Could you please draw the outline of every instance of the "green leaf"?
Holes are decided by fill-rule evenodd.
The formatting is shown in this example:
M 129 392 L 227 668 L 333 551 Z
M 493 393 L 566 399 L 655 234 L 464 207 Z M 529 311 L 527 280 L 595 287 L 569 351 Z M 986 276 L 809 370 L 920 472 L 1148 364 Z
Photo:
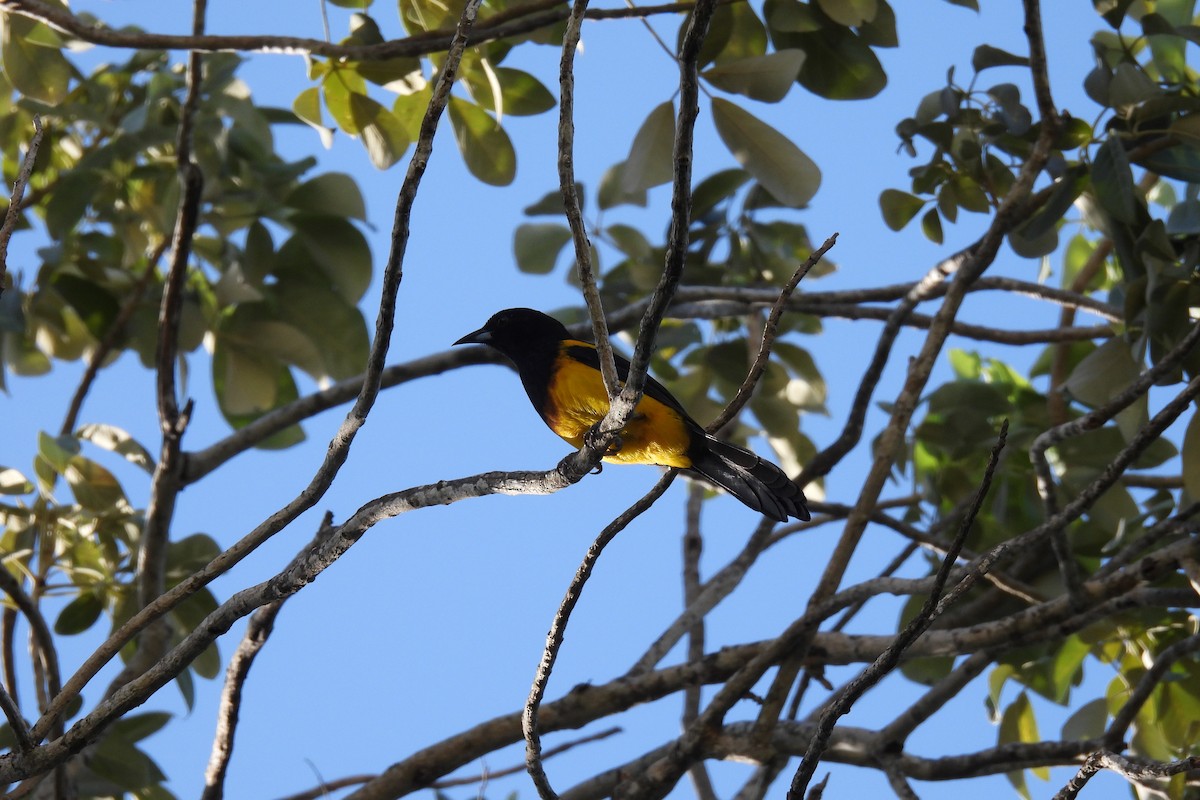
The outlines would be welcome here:
M 702 181 L 692 190 L 692 220 L 702 220 L 721 203 L 732 198 L 736 193 L 750 178 L 749 173 L 739 168 L 732 168 L 715 173 Z
M 503 186 L 510 184 L 515 176 L 516 166 L 516 155 L 510 139 L 494 118 L 477 105 L 451 95 L 449 103 L 449 115 L 459 149 L 470 172 L 478 179 L 490 185 Z
M 270 289 L 270 294 L 280 322 L 301 334 L 305 342 L 311 344 L 320 359 L 320 367 L 314 371 L 300 363 L 296 363 L 318 380 L 326 379 L 341 380 L 361 374 L 365 369 L 370 345 L 365 321 L 360 310 L 345 298 L 327 292 L 313 285 L 281 282 Z M 321 319 L 321 326 L 315 329 L 312 323 L 313 319 Z
M 552 272 L 563 247 L 572 240 L 572 235 L 568 227 L 555 223 L 526 223 L 517 227 L 514 236 L 514 253 L 518 268 L 523 272 L 535 274 L 547 274 Z
M 88 590 L 81 593 L 64 607 L 57 617 L 54 626 L 55 632 L 61 635 L 76 635 L 82 633 L 92 627 L 99 618 L 104 608 L 104 602 L 101 594 L 94 590 Z
M 850 27 L 857 27 L 874 19 L 877 12 L 877 0 L 817 0 L 817 4 L 823 12 L 839 25 Z
M 820 184 L 821 174 L 815 163 L 794 144 L 778 131 L 737 106 L 718 97 L 711 100 L 714 122 L 723 141 L 740 164 L 782 204 L 796 208 L 805 207 L 815 194 Z
M 985 44 L 977 47 L 972 55 L 972 67 L 976 73 L 986 69 L 1001 66 L 1029 66 L 1029 58 L 1011 53 L 1002 49 Z
M 427 85 L 420 59 L 414 56 L 356 62 L 352 68 L 366 80 L 392 92 L 399 94 L 409 94 L 422 89 Z
M 783 99 L 795 81 L 804 62 L 805 54 L 798 49 L 784 49 L 764 55 L 725 61 L 702 72 L 701 76 L 719 89 L 744 95 L 757 100 L 774 103 Z
M 282 245 L 276 256 L 273 272 L 280 281 L 292 279 L 311 284 L 325 285 L 333 289 L 348 302 L 356 304 L 369 287 L 372 271 L 372 258 L 369 245 L 361 231 L 343 217 L 300 213 L 292 216 L 288 220 L 294 231 L 293 235 Z
M 0 494 L 15 495 L 28 494 L 34 490 L 34 486 L 22 473 L 15 469 L 7 467 L 0 466 Z
M 152 474 L 155 467 L 155 463 L 148 450 L 133 438 L 131 434 L 118 427 L 106 424 L 94 423 L 79 428 L 75 434 L 79 439 L 89 441 L 103 449 L 118 453 L 130 462 Z
M 887 189 L 881 193 L 879 202 L 884 220 L 888 227 L 894 231 L 898 231 L 905 227 L 922 208 L 926 204 L 919 197 L 899 190 Z
M 622 173 L 621 191 L 625 194 L 633 194 L 671 181 L 674 173 L 673 151 L 675 134 L 675 116 L 673 102 L 667 101 L 654 108 L 640 127 L 634 139 Z
M 38 455 L 44 459 L 54 470 L 60 474 L 66 470 L 69 465 L 71 459 L 79 453 L 79 445 L 77 440 L 71 436 L 52 437 L 47 433 L 43 431 L 38 433 Z
M 1083 705 L 1072 714 L 1064 723 L 1062 729 L 1062 738 L 1066 741 L 1077 741 L 1102 736 L 1106 728 L 1108 719 L 1107 702 L 1104 698 L 1097 698 Z
M 93 461 L 82 456 L 73 456 L 62 474 L 71 488 L 77 502 L 89 511 L 102 512 L 109 511 L 126 499 L 118 480 L 110 472 Z
M 0 59 L 5 75 L 14 88 L 25 96 L 53 105 L 61 103 L 67 95 L 70 81 L 74 74 L 74 69 L 56 46 L 41 46 L 38 41 L 45 41 L 45 35 L 55 36 L 46 26 L 26 17 L 10 13 L 0 14 Z
M 1138 217 L 1137 197 L 1127 154 L 1121 141 L 1115 136 L 1110 136 L 1099 149 L 1093 161 L 1092 176 L 1093 191 L 1101 207 L 1118 221 L 1133 225 Z
M 212 362 L 214 388 L 222 414 L 234 429 L 243 427 L 269 411 L 297 399 L 299 395 L 294 381 L 287 367 L 276 360 L 231 346 L 221 336 L 217 336 Z M 299 425 L 293 425 L 256 445 L 265 449 L 282 449 L 304 440 L 304 434 Z
M 495 78 L 500 87 L 504 115 L 525 116 L 540 114 L 554 108 L 557 102 L 553 94 L 535 77 L 529 73 L 518 69 L 497 66 L 494 70 Z M 473 97 L 486 110 L 495 112 L 494 97 L 490 87 L 481 86 L 477 80 L 464 78 L 467 82 Z
M 1109 340 L 1085 357 L 1066 380 L 1064 387 L 1072 396 L 1093 408 L 1103 406 L 1113 397 L 1125 389 L 1140 373 L 1139 365 L 1135 362 L 1128 343 L 1123 338 L 1118 337 Z M 1126 441 L 1130 441 L 1148 418 L 1148 398 L 1144 394 L 1118 414 L 1115 420 Z
M 930 207 L 922 217 L 921 226 L 923 234 L 932 242 L 936 244 L 943 244 L 943 232 L 940 218 L 936 207 Z
M 327 151 L 333 143 L 333 129 L 325 125 L 325 115 L 321 113 L 321 90 L 315 86 L 311 86 L 299 94 L 292 102 L 292 110 L 301 121 L 310 126 L 321 136 L 321 143 Z
M 867 99 L 876 95 L 887 85 L 887 75 L 874 52 L 864 39 L 848 28 L 822 28 L 818 33 L 790 34 L 775 34 L 774 39 L 777 49 L 798 48 L 808 55 L 798 75 L 798 83 L 821 97 L 838 100 Z
M 1025 692 L 1021 692 L 1017 699 L 1004 710 L 999 727 L 999 744 L 1019 743 L 1034 743 L 1039 741 L 1038 729 L 1032 706 Z M 1040 777 L 1044 775 L 1047 780 L 1049 773 L 1045 768 L 1038 768 L 1033 771 Z
M 173 715 L 167 712 L 147 712 L 121 718 L 113 723 L 105 734 L 130 743 L 134 743 L 146 738 L 160 730 L 172 719 Z
M 102 339 L 120 312 L 120 304 L 116 297 L 100 284 L 67 272 L 59 271 L 51 279 L 49 283 L 76 313 L 91 335 L 97 339 Z
M 767 0 L 764 4 L 764 16 L 774 39 L 776 34 L 791 33 L 810 33 L 822 29 L 822 23 L 810 6 L 797 0 Z
M 205 566 L 222 551 L 213 538 L 200 532 L 169 543 L 167 554 L 167 573 L 171 587 Z
M 1028 222 L 1009 232 L 1008 239 L 1010 245 L 1015 253 L 1025 258 L 1040 258 L 1054 252 L 1058 246 L 1058 230 L 1054 227 L 1050 227 L 1035 235 L 1030 235 L 1030 230 L 1034 227 L 1031 223 L 1035 220 Z
M 626 163 L 622 161 L 608 168 L 602 176 L 598 190 L 598 204 L 601 210 L 606 210 L 622 204 L 630 204 L 645 207 L 647 203 L 646 190 L 627 192 L 622 189 L 623 177 L 626 170 Z
M 381 170 L 387 169 L 401 157 L 411 143 L 404 125 L 394 114 L 375 100 L 362 94 L 353 93 L 347 98 L 352 123 L 361 137 L 373 166 Z
M 366 84 L 364 79 L 345 65 L 334 65 L 322 81 L 322 87 L 326 105 L 336 125 L 346 133 L 357 134 L 359 130 L 350 106 L 350 99 L 354 96 L 366 97 Z
M 653 254 L 653 248 L 644 235 L 634 227 L 622 224 L 615 224 L 607 227 L 605 232 L 615 243 L 618 248 L 623 253 L 631 258 L 642 260 L 649 260 Z M 661 349 L 661 342 L 657 345 Z
M 1190 497 L 1195 498 L 1200 497 L 1200 414 L 1193 413 L 1185 432 L 1182 445 L 1182 472 L 1185 490 Z
M 76 169 L 61 175 L 58 179 L 54 191 L 50 193 L 45 206 L 45 221 L 48 232 L 52 239 L 61 240 L 77 227 L 95 195 L 102 189 L 103 181 L 101 173 L 90 169 Z
M 300 211 L 308 211 L 324 215 L 334 214 L 367 222 L 365 203 L 361 191 L 352 177 L 344 173 L 332 172 L 320 175 L 298 186 L 288 194 L 284 201 L 284 205 Z

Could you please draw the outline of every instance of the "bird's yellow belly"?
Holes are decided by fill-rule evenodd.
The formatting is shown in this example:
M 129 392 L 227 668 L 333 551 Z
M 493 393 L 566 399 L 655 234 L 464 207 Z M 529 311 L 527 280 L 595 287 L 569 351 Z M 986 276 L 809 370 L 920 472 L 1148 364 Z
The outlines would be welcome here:
M 622 432 L 620 450 L 603 458 L 608 463 L 647 464 L 687 468 L 692 465 L 686 454 L 689 443 L 689 433 L 681 418 L 673 409 L 649 397 L 643 397 Z M 555 433 L 577 448 L 583 445 L 585 434 L 606 415 L 609 405 L 600 373 L 586 367 L 572 367 L 559 369 L 551 384 L 546 411 L 546 422 Z

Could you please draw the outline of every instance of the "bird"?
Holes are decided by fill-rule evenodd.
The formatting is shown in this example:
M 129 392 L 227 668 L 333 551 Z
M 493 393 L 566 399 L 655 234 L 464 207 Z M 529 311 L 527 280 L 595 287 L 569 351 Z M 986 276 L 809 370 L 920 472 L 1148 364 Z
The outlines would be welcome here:
M 659 382 L 647 375 L 642 397 L 620 434 L 620 445 L 606 453 L 602 460 L 609 463 L 646 464 L 677 468 L 686 475 L 720 487 L 752 509 L 782 523 L 790 517 L 805 521 L 811 518 L 803 492 L 780 467 L 743 448 L 710 435 Z M 551 430 L 576 448 L 581 447 L 592 428 L 605 417 L 610 405 L 600 369 L 598 352 L 594 344 L 572 337 L 562 322 L 531 308 L 510 308 L 495 313 L 482 327 L 458 339 L 453 345 L 482 344 L 504 355 L 516 369 L 532 405 Z M 617 375 L 623 385 L 629 374 L 629 361 L 614 352 Z

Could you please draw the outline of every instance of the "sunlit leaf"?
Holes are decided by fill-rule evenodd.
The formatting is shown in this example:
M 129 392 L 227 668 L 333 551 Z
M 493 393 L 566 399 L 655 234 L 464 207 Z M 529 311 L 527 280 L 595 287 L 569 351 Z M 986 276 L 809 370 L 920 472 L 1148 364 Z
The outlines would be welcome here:
M 0 494 L 17 495 L 27 494 L 33 491 L 34 487 L 32 483 L 21 473 L 15 469 L 7 467 L 0 467 Z
M 923 200 L 909 193 L 893 189 L 885 189 L 880 196 L 879 202 L 884 220 L 888 227 L 895 231 L 899 231 L 909 223 L 925 204 Z
M 77 502 L 89 511 L 102 512 L 110 510 L 125 500 L 125 495 L 119 483 L 113 474 L 95 462 L 81 456 L 73 456 L 65 469 L 62 473 L 73 493 Z
M 154 460 L 147 449 L 133 438 L 127 431 L 109 424 L 94 423 L 82 426 L 75 434 L 79 439 L 89 441 L 102 448 L 119 454 L 132 463 L 151 473 L 154 471 Z
M 40 45 L 37 40 L 41 32 L 51 32 L 46 26 L 27 17 L 11 13 L 0 14 L 0 59 L 5 75 L 15 89 L 28 97 L 53 105 L 60 103 L 67 94 L 74 71 L 73 67 L 56 47 Z

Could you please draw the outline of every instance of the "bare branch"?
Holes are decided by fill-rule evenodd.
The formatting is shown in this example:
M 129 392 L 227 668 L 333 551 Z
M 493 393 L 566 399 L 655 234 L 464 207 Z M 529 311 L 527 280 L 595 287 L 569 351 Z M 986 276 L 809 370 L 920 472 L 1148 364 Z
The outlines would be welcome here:
M 580 597 L 583 589 L 605 547 L 622 530 L 655 502 L 669 487 L 677 473 L 669 469 L 650 491 L 619 516 L 600 533 L 587 552 L 557 610 L 547 637 L 547 642 L 522 715 L 522 730 L 526 743 L 526 767 L 540 796 L 545 800 L 555 800 L 558 796 L 550 785 L 542 763 L 539 723 L 540 706 L 572 612 Z
M 113 29 L 103 25 L 85 22 L 62 7 L 40 0 L 0 0 L 0 9 L 37 20 L 82 41 L 115 48 L 179 50 L 207 52 L 261 52 L 320 56 L 351 61 L 363 61 L 429 55 L 444 52 L 453 45 L 454 31 L 435 30 L 404 38 L 371 45 L 343 45 L 312 38 L 268 35 L 176 35 Z M 566 19 L 569 10 L 558 0 L 540 0 L 534 3 L 494 14 L 468 36 L 468 45 L 476 45 L 549 27 Z M 589 19 L 637 18 L 688 11 L 694 6 L 689 1 L 629 9 L 606 9 L 589 12 Z
M 1053 800 L 1074 800 L 1091 778 L 1102 769 L 1107 768 L 1120 774 L 1130 782 L 1151 785 L 1155 779 L 1163 780 L 1180 773 L 1200 769 L 1200 756 L 1194 756 L 1177 761 L 1166 763 L 1156 763 L 1138 762 L 1107 750 L 1093 752 L 1080 768 L 1076 776 L 1054 796 Z

